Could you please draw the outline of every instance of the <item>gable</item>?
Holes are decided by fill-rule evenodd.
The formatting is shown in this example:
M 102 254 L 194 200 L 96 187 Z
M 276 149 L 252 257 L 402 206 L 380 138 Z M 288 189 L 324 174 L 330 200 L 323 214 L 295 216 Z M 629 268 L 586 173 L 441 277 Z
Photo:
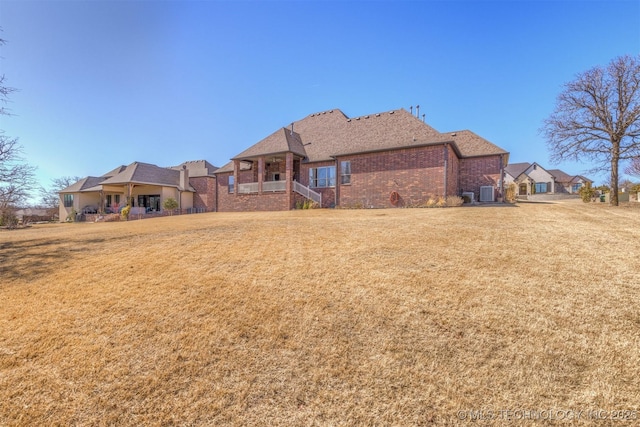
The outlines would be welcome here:
M 301 157 L 306 157 L 306 153 L 299 134 L 290 129 L 282 128 L 275 132 L 247 149 L 233 158 L 235 160 L 246 159 L 269 155 L 280 154 L 288 152 L 292 152 Z
M 496 145 L 483 138 L 471 131 L 467 130 L 462 130 L 449 133 L 448 134 L 457 146 L 462 157 L 474 157 L 492 155 L 508 154 L 507 152 Z
M 524 173 L 529 177 L 536 182 L 550 182 L 554 181 L 554 176 L 541 166 L 534 162 L 534 163 L 529 166 Z
M 524 163 L 518 163 L 510 164 L 505 167 L 505 171 L 515 179 L 517 178 L 527 170 L 531 165 L 531 164 L 527 162 L 522 162 Z

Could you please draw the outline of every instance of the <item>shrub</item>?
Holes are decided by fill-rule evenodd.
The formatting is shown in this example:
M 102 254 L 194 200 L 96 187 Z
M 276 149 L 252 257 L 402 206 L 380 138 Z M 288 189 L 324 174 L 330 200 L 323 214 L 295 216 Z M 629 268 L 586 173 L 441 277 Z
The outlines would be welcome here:
M 126 205 L 121 211 L 120 216 L 121 214 L 121 219 L 127 221 L 130 213 L 131 207 L 130 205 Z
M 165 200 L 163 204 L 164 209 L 169 210 L 172 216 L 174 210 L 178 208 L 178 202 L 173 198 L 170 197 L 166 199 Z
M 429 196 L 424 205 L 425 207 L 430 208 L 435 207 L 437 203 L 437 199 L 433 196 Z
M 505 200 L 510 203 L 514 203 L 516 200 L 516 185 L 515 183 L 511 183 L 506 187 L 505 192 Z
M 586 185 L 582 186 L 579 191 L 579 194 L 583 202 L 588 203 L 595 199 L 596 195 L 596 189 L 592 188 L 590 184 L 586 182 Z
M 445 202 L 446 206 L 451 207 L 457 207 L 461 206 L 464 202 L 463 198 L 458 196 L 447 196 L 445 200 Z
M 1 212 L 0 217 L 0 226 L 6 227 L 10 229 L 15 228 L 16 228 L 18 224 L 18 220 L 17 218 L 11 209 L 6 209 Z
M 308 199 L 307 198 L 303 204 L 302 209 L 314 209 L 319 208 L 319 207 L 318 203 L 317 203 L 312 200 Z
M 69 222 L 75 222 L 77 218 L 77 212 L 74 207 L 71 211 L 70 214 L 66 217 L 66 221 Z

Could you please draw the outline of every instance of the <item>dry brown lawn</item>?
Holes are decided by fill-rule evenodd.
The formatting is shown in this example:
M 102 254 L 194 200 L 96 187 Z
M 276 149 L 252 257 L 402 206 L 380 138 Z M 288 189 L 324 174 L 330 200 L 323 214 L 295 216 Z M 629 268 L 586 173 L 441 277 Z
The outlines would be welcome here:
M 321 210 L 268 213 L 204 214 L 119 223 L 58 224 L 0 233 L 0 425 L 454 425 L 468 423 L 469 411 L 485 410 L 484 417 L 515 425 L 541 425 L 555 422 L 517 419 L 524 414 L 498 411 L 584 411 L 579 425 L 638 425 L 640 414 L 640 210 L 570 203 L 439 209 Z M 619 409 L 637 420 L 619 423 L 612 419 Z M 586 411 L 598 410 L 599 419 L 587 418 Z

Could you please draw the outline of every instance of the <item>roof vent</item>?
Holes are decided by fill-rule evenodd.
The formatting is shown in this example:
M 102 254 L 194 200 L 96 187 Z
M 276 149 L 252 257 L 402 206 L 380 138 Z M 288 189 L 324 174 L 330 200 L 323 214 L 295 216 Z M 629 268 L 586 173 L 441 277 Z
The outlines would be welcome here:
M 366 118 L 364 119 L 367 119 L 371 116 L 368 115 L 364 117 Z
M 451 133 L 452 138 L 453 137 L 457 136 L 457 133 L 453 132 L 455 133 Z
M 360 117 L 357 117 L 356 120 L 360 120 Z
M 374 116 L 379 117 L 380 117 L 380 113 L 378 113 Z
M 347 122 L 351 122 L 351 121 L 350 117 L 347 121 Z
M 393 110 L 388 113 L 390 114 L 394 114 L 394 111 Z

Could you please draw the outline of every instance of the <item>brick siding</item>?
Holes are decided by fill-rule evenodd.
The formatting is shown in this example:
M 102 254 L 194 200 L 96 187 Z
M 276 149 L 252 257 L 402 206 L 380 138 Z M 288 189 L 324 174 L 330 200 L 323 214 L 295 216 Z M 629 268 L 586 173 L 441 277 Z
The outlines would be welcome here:
M 351 184 L 339 185 L 339 205 L 343 207 L 357 207 L 378 208 L 393 207 L 389 197 L 393 191 L 397 192 L 400 197 L 397 206 L 408 206 L 422 203 L 432 196 L 444 195 L 444 159 L 445 153 L 443 145 L 410 148 L 378 153 L 372 153 L 340 157 L 340 161 L 351 161 Z M 457 162 L 450 161 L 448 179 L 453 182 L 446 184 L 451 190 L 457 186 L 453 173 L 457 168 Z M 447 154 L 450 160 L 451 155 Z
M 459 159 L 450 146 L 436 145 L 432 146 L 408 148 L 384 152 L 360 154 L 339 157 L 338 162 L 330 161 L 300 164 L 299 183 L 309 187 L 309 169 L 327 166 L 336 167 L 336 187 L 326 188 L 314 188 L 313 190 L 322 194 L 322 207 L 355 207 L 378 208 L 394 207 L 389 199 L 393 190 L 399 194 L 399 207 L 418 205 L 423 203 L 431 197 L 447 195 L 460 195 L 462 191 L 473 191 L 478 199 L 481 186 L 490 185 L 497 187 L 500 176 L 500 155 L 473 158 Z M 258 194 L 234 194 L 228 192 L 228 178 L 232 172 L 217 174 L 217 198 L 219 211 L 258 211 L 287 210 L 295 208 L 297 202 L 303 202 L 304 198 L 294 193 L 290 195 L 283 192 Z M 340 161 L 351 161 L 351 184 L 340 184 Z M 238 172 L 238 183 L 257 182 L 254 170 Z M 445 192 L 445 156 L 447 160 Z
M 199 210 L 204 210 L 207 212 L 215 211 L 216 189 L 216 179 L 212 177 L 192 177 L 188 180 L 190 184 L 196 191 L 193 196 L 193 207 Z
M 497 189 L 500 178 L 500 155 L 460 159 L 459 182 L 460 192 L 474 192 L 475 199 L 479 200 L 480 190 L 480 186 L 493 186 Z
M 228 178 L 234 174 L 233 173 L 221 173 L 217 175 L 217 185 L 218 211 L 223 212 L 258 211 L 269 211 L 288 210 L 294 208 L 292 199 L 284 192 L 256 194 L 239 194 L 229 193 Z M 239 175 L 239 179 L 240 183 L 248 183 L 253 182 L 253 171 L 242 171 Z

